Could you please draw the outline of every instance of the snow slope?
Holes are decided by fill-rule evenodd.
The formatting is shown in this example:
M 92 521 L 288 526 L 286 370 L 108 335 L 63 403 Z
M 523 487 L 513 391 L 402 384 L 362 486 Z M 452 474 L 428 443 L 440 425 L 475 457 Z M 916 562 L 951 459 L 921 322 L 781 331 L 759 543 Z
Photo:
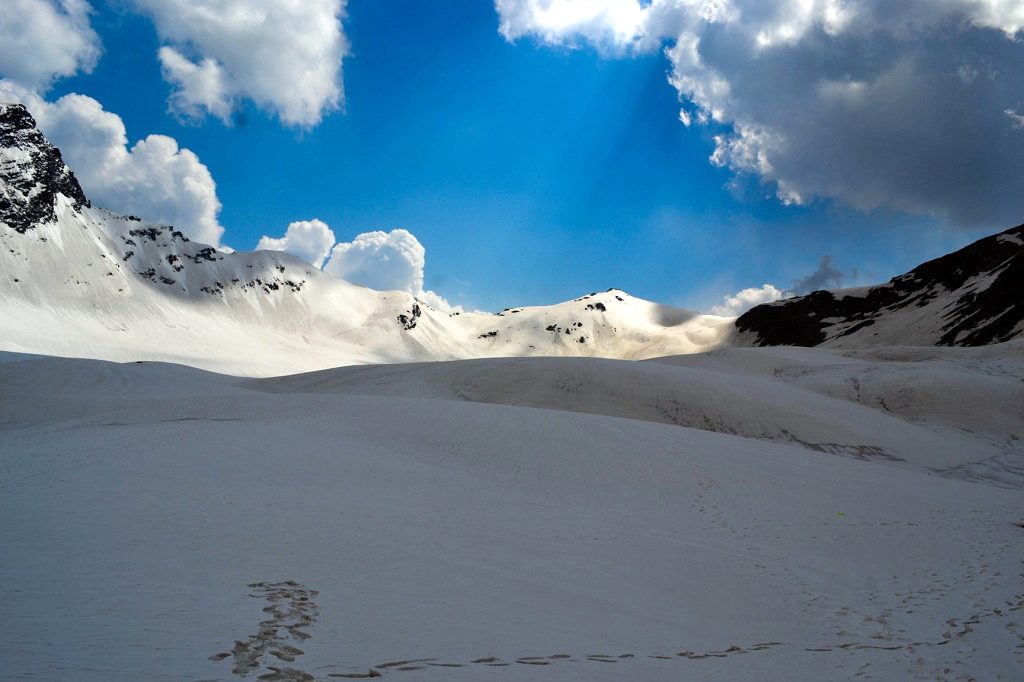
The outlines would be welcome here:
M 269 375 L 358 363 L 514 355 L 601 356 L 632 358 L 699 351 L 721 344 L 732 332 L 732 319 L 705 315 L 644 301 L 617 290 L 594 293 L 558 305 L 509 309 L 497 314 L 454 314 L 434 309 L 402 292 L 377 292 L 336 279 L 293 257 L 278 252 L 226 253 L 188 239 L 178 230 L 92 207 L 55 149 L 40 134 L 23 106 L 0 104 L 0 314 L 8 321 L 0 329 L 0 350 L 115 360 L 166 360 L 237 374 Z
M 595 359 L 511 358 L 438 363 L 349 367 L 251 382 L 252 389 L 286 393 L 367 395 L 458 400 L 540 408 L 630 418 L 797 445 L 815 451 L 940 471 L 952 466 L 980 472 L 994 466 L 1024 438 L 1024 390 L 1021 386 L 1024 340 L 1001 345 L 988 356 L 982 351 L 970 354 L 898 348 L 860 354 L 808 353 L 789 348 L 735 349 L 665 358 L 643 363 Z M 1011 466 L 998 481 L 1024 485 L 1024 470 Z
M 327 680 L 370 674 L 401 680 L 570 680 L 1015 679 L 1024 663 L 1021 438 L 1024 353 L 1019 342 L 974 349 L 890 349 L 841 353 L 814 349 L 738 349 L 635 363 L 573 358 L 498 360 L 351 368 L 264 380 L 234 378 L 180 366 L 7 355 L 0 366 L 0 600 L 0 653 L 6 679 L 89 680 Z

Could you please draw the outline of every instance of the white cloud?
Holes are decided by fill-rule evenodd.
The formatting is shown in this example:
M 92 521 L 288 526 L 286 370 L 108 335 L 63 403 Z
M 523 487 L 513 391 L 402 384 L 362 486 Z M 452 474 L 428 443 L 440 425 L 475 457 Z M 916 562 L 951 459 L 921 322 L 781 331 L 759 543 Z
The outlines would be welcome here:
M 1013 109 L 1007 108 L 1004 113 L 1009 117 L 1012 126 L 1016 129 L 1020 129 L 1024 128 L 1024 116 Z
M 495 5 L 500 17 L 499 32 L 510 41 L 529 34 L 535 34 L 547 43 L 562 44 L 570 33 L 601 45 L 614 46 L 634 41 L 642 28 L 644 13 L 635 0 L 559 0 L 538 2 L 526 0 L 496 0 Z
M 671 65 L 670 81 L 684 102 L 680 120 L 715 126 L 713 164 L 752 174 L 773 186 L 782 202 L 804 203 L 816 197 L 834 198 L 863 211 L 884 207 L 910 212 L 942 215 L 962 224 L 1018 223 L 1024 204 L 1019 188 L 1024 184 L 1024 139 L 1015 116 L 1024 97 L 1024 4 L 1017 0 L 837 0 L 649 0 L 601 0 L 588 12 L 578 0 L 497 0 L 501 33 L 510 40 L 530 34 L 547 43 L 569 45 L 581 40 L 623 52 L 653 51 L 664 45 Z
M 744 289 L 730 296 L 723 297 L 723 303 L 712 307 L 710 313 L 721 316 L 737 316 L 755 306 L 782 298 L 787 294 L 768 282 L 759 287 L 755 287 Z
M 279 238 L 274 238 L 266 236 L 261 237 L 256 247 L 257 250 L 266 250 L 283 251 L 304 259 L 315 267 L 320 268 L 335 242 L 335 235 L 327 224 L 317 219 L 307 221 L 297 221 L 289 224 L 283 237 Z
M 100 56 L 100 40 L 89 24 L 91 6 L 84 0 L 4 0 L 0 15 L 0 77 L 13 79 L 34 89 L 45 90 L 58 78 L 92 70 Z
M 784 298 L 804 295 L 821 289 L 836 289 L 841 288 L 848 275 L 834 266 L 831 255 L 823 255 L 814 271 L 796 280 L 790 289 L 783 290 L 768 282 L 761 286 L 744 289 L 732 295 L 723 297 L 723 304 L 712 306 L 711 313 L 722 316 L 737 316 L 755 306 Z M 856 279 L 856 270 L 852 276 Z
M 78 94 L 70 94 L 48 103 L 31 90 L 9 80 L 0 80 L 0 101 L 20 102 L 26 105 L 44 135 L 61 150 L 64 159 L 78 178 L 88 196 L 95 204 L 118 212 L 135 214 L 148 220 L 173 225 L 195 240 L 218 246 L 223 229 L 217 220 L 220 207 L 215 184 L 209 171 L 190 150 L 180 148 L 174 139 L 163 135 L 150 135 L 129 147 L 124 123 L 116 114 L 106 111 L 96 99 Z
M 159 49 L 158 56 L 162 66 L 162 73 L 165 79 L 177 87 L 170 97 L 170 108 L 187 119 L 200 119 L 206 111 L 226 122 L 230 120 L 233 104 L 225 82 L 224 71 L 215 60 L 207 58 L 196 64 L 171 47 L 164 46 Z
M 464 307 L 460 305 L 453 305 L 443 297 L 431 290 L 422 290 L 417 294 L 415 294 L 416 298 L 428 305 L 439 310 L 446 312 L 465 312 Z
M 388 232 L 376 231 L 359 234 L 352 242 L 338 243 L 334 247 L 323 271 L 353 283 L 382 291 L 398 290 L 407 292 L 429 305 L 445 311 L 462 311 L 461 306 L 452 306 L 442 297 L 432 291 L 424 290 L 425 249 L 415 236 L 407 230 L 399 228 Z
M 323 270 L 348 281 L 381 291 L 398 290 L 416 293 L 423 289 L 423 273 L 425 262 L 425 249 L 413 234 L 404 229 L 395 229 L 389 232 L 376 231 L 359 234 L 353 241 L 336 244 L 331 253 L 331 258 Z
M 195 117 L 207 112 L 228 123 L 231 112 L 244 98 L 277 115 L 285 124 L 306 127 L 318 124 L 324 114 L 337 109 L 342 101 L 342 59 L 349 53 L 349 44 L 342 27 L 346 0 L 308 0 L 285 2 L 254 2 L 250 0 L 131 0 L 140 9 L 152 17 L 164 46 L 158 52 L 165 78 L 177 88 L 169 101 L 173 110 L 186 117 Z

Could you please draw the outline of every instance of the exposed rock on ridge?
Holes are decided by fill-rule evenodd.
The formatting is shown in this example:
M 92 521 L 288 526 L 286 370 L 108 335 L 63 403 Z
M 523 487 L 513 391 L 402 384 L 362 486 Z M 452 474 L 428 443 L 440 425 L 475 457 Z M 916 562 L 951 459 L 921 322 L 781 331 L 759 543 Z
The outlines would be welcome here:
M 1024 224 L 975 242 L 960 250 L 925 263 L 885 284 L 860 289 L 814 292 L 808 295 L 758 306 L 739 317 L 736 322 L 737 330 L 748 334 L 753 345 L 844 346 L 902 343 L 912 345 L 974 346 L 1006 341 L 1021 335 L 1024 330 Z
M 18 232 L 23 233 L 39 224 L 55 220 L 55 199 L 57 194 L 63 194 L 72 200 L 76 209 L 91 206 L 73 173 L 65 165 L 59 150 L 47 141 L 36 127 L 36 122 L 22 104 L 0 104 L 0 197 L 0 219 Z

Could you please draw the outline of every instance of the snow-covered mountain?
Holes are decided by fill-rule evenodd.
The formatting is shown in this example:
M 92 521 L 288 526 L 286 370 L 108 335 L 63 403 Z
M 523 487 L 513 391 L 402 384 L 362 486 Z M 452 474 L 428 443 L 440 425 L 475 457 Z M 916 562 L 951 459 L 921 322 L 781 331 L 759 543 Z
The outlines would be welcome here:
M 756 307 L 735 320 L 652 303 L 613 288 L 554 305 L 513 308 L 497 313 L 455 313 L 434 308 L 404 292 L 378 292 L 337 279 L 288 254 L 270 251 L 228 253 L 190 240 L 179 230 L 93 207 L 58 151 L 44 137 L 23 105 L 0 105 L 0 312 L 6 320 L 0 332 L 0 350 L 115 360 L 165 360 L 237 374 L 268 375 L 363 363 L 517 356 L 581 356 L 635 359 L 699 352 L 729 344 L 861 347 L 892 345 L 979 345 L 1016 338 L 1024 329 L 1024 303 L 1018 294 L 1024 277 L 1024 225 L 990 237 L 878 286 L 812 294 Z
M 446 312 L 431 307 L 402 292 L 378 292 L 337 279 L 296 258 L 280 252 L 227 253 L 189 239 L 176 229 L 92 207 L 73 175 L 22 105 L 0 105 L 0 312 L 6 321 L 0 334 L 0 350 L 118 360 L 166 360 L 241 374 L 276 374 L 356 363 L 530 355 L 641 358 L 698 351 L 718 346 L 732 333 L 732 320 L 648 302 L 614 289 L 551 306 L 512 308 L 496 314 Z
M 757 306 L 739 317 L 736 324 L 741 333 L 738 340 L 741 344 L 852 347 L 895 345 L 933 346 L 976 346 L 1005 341 L 1021 336 L 1024 326 L 1024 225 L 982 239 L 960 250 L 925 263 L 881 285 L 834 291 L 816 291 L 808 295 Z

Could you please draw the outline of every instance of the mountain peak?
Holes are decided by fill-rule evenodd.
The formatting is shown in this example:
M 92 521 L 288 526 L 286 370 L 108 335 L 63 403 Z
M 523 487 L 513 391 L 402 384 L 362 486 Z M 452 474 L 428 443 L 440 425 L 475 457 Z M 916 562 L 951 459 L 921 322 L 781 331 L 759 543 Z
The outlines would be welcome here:
M 38 224 L 55 220 L 55 204 L 58 193 L 68 197 L 76 208 L 91 206 L 76 178 L 63 161 L 60 151 L 46 140 L 37 127 L 36 122 L 23 104 L 0 104 L 0 220 L 19 233 L 24 233 Z

